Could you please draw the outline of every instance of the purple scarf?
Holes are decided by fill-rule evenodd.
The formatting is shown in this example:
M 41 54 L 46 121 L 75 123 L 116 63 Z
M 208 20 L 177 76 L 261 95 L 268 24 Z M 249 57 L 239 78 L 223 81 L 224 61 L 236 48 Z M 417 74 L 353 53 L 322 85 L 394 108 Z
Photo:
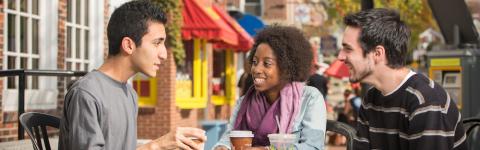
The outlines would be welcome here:
M 299 111 L 301 104 L 301 97 L 303 93 L 303 83 L 299 82 L 293 82 L 284 86 L 280 93 L 280 97 L 272 105 L 268 104 L 266 96 L 263 93 L 257 92 L 252 86 L 247 92 L 242 102 L 235 121 L 234 130 L 248 130 L 253 131 L 254 137 L 252 145 L 255 146 L 266 146 L 270 145 L 267 135 L 273 133 L 279 133 L 279 131 L 285 133 L 291 133 L 295 119 Z M 275 116 L 279 116 L 280 130 L 277 126 Z

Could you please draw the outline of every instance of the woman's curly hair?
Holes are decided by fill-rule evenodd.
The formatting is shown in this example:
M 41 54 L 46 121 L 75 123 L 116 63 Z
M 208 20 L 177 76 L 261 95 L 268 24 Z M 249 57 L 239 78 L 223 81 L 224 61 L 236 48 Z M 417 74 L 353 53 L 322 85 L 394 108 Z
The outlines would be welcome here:
M 256 35 L 255 39 L 255 43 L 249 56 L 248 59 L 250 63 L 252 62 L 258 46 L 263 43 L 268 44 L 272 49 L 277 59 L 277 63 L 280 71 L 280 76 L 290 82 L 294 81 L 298 81 L 302 82 L 307 80 L 310 75 L 310 72 L 312 64 L 313 55 L 310 44 L 304 36 L 302 31 L 294 27 L 275 25 L 269 26 L 262 30 Z

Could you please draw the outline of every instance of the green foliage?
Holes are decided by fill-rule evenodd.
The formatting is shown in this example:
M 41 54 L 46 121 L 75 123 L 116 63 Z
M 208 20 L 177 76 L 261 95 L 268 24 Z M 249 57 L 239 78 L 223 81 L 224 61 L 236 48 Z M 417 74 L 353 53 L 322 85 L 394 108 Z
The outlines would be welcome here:
M 325 7 L 327 11 L 328 16 L 328 20 L 325 23 L 325 27 L 327 31 L 333 31 L 343 27 L 343 17 L 347 14 L 356 12 L 360 11 L 361 7 L 361 0 L 328 0 Z
M 432 13 L 430 9 L 426 0 L 377 0 L 374 5 L 378 8 L 389 8 L 397 10 L 401 14 L 402 20 L 404 20 L 409 27 L 411 31 L 411 38 L 409 46 L 409 52 L 416 48 L 417 44 L 419 41 L 419 34 L 425 30 L 429 28 L 437 28 L 435 21 L 434 21 Z
M 430 9 L 426 0 L 374 0 L 374 8 L 388 8 L 397 10 L 400 14 L 403 20 L 404 20 L 411 30 L 411 38 L 409 46 L 409 51 L 411 51 L 416 47 L 419 40 L 419 34 L 425 30 L 431 28 L 438 29 L 434 20 Z M 361 0 L 328 0 L 327 12 L 329 16 L 329 20 L 326 24 L 330 30 L 340 27 L 343 27 L 343 18 L 346 14 L 360 11 L 361 4 Z
M 183 25 L 182 9 L 181 0 L 152 0 L 154 3 L 158 5 L 161 9 L 167 13 L 168 17 L 168 22 L 166 26 L 167 38 L 166 42 L 166 46 L 173 51 L 173 55 L 175 60 L 176 65 L 184 65 L 185 53 L 183 46 L 181 34 L 181 28 Z

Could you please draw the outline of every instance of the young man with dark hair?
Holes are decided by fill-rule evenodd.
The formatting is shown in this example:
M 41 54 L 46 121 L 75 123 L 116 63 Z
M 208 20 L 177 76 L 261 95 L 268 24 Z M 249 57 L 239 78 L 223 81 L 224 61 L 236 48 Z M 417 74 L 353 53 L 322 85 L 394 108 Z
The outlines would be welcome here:
M 151 77 L 155 77 L 161 63 L 167 59 L 167 53 L 164 42 L 166 37 L 165 28 L 167 17 L 158 7 L 147 1 L 132 1 L 123 5 L 114 11 L 109 22 L 107 29 L 109 44 L 109 56 L 100 68 L 91 72 L 73 84 L 69 89 L 65 99 L 63 115 L 60 127 L 59 149 L 68 150 L 107 149 L 111 150 L 130 149 L 136 149 L 137 127 L 137 95 L 131 86 L 126 83 L 128 79 L 139 72 Z M 193 137 L 205 141 L 205 132 L 199 128 L 178 128 L 160 138 L 137 148 L 140 149 L 202 149 L 201 146 L 192 141 L 189 137 Z
M 346 26 L 342 43 L 343 47 L 338 54 L 338 59 L 344 62 L 350 70 L 350 81 L 367 83 L 373 86 L 368 92 L 362 102 L 357 123 L 357 138 L 355 138 L 355 149 L 416 150 L 429 150 L 466 149 L 465 134 L 461 121 L 461 116 L 454 102 L 442 87 L 423 75 L 417 74 L 406 67 L 405 61 L 410 32 L 406 24 L 401 19 L 397 12 L 386 9 L 371 9 L 348 15 L 343 19 Z

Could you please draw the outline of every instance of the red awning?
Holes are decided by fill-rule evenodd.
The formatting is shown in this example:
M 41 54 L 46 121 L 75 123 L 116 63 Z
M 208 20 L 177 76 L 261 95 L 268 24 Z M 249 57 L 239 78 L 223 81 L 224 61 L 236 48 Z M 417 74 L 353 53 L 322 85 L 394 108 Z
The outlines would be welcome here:
M 333 77 L 339 78 L 343 78 L 348 77 L 350 76 L 348 67 L 342 62 L 338 60 L 335 60 L 325 72 L 325 74 L 326 74 Z
M 184 5 L 182 11 L 183 19 L 182 36 L 183 39 L 190 40 L 194 38 L 198 38 L 205 39 L 211 41 L 217 41 L 232 45 L 238 45 L 238 38 L 236 33 L 210 6 L 206 7 L 201 5 L 197 2 L 199 0 L 183 0 Z
M 220 48 L 231 48 L 237 51 L 241 51 L 244 52 L 249 51 L 252 47 L 254 43 L 254 41 L 252 37 L 238 24 L 236 20 L 232 18 L 229 14 L 226 13 L 226 11 L 219 7 L 213 4 L 213 8 L 226 23 L 232 28 L 236 31 L 238 38 L 238 44 L 236 45 L 231 45 L 223 44 L 223 43 L 215 45 L 215 47 Z

